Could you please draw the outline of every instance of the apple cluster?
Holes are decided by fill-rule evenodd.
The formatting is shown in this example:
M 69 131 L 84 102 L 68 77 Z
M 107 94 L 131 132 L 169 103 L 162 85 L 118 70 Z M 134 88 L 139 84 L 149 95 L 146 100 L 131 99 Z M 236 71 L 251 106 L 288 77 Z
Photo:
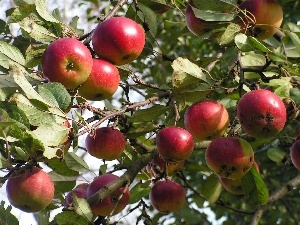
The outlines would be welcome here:
M 283 20 L 283 11 L 281 5 L 275 0 L 245 0 L 239 5 L 237 9 L 234 8 L 233 10 L 238 10 L 238 14 L 237 18 L 234 22 L 240 26 L 240 31 L 259 40 L 263 40 L 268 38 L 274 35 L 278 30 Z M 201 7 L 196 6 L 192 0 L 190 0 L 186 8 L 185 16 L 186 24 L 191 33 L 199 36 L 207 32 L 222 26 L 222 23 L 215 21 L 206 21 L 198 17 L 197 14 L 201 12 Z

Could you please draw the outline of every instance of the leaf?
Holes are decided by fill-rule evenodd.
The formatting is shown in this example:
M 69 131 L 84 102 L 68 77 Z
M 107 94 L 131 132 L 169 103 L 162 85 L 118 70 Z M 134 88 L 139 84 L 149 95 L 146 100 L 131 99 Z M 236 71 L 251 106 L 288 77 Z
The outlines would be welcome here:
M 73 193 L 72 200 L 73 198 L 73 203 L 75 210 L 78 215 L 80 215 L 85 218 L 89 221 L 92 222 L 93 216 L 93 214 L 89 205 L 86 199 L 80 198 L 79 198 L 74 194 Z
M 221 182 L 220 184 L 218 177 L 214 174 L 212 174 L 204 181 L 202 189 L 202 194 L 211 204 L 215 203 L 218 199 L 221 192 L 222 187 Z
M 198 8 L 200 8 L 206 10 L 219 11 L 223 11 L 233 9 L 234 5 L 236 4 L 236 0 L 208 0 L 210 1 L 204 0 L 193 0 L 193 4 Z
M 75 171 L 82 172 L 88 172 L 90 171 L 88 166 L 85 161 L 74 153 L 73 152 L 69 152 L 65 154 L 64 158 L 67 166 L 71 169 Z
M 7 160 L 8 159 L 4 158 L 0 153 L 0 169 L 8 168 L 7 167 L 8 165 Z M 0 215 L 0 221 L 1 223 L 1 218 L 2 218 Z M 0 212 L 1 214 L 1 209 Z
M 79 215 L 73 211 L 65 211 L 58 214 L 54 217 L 54 221 L 58 224 L 56 225 L 89 225 L 90 223 L 87 219 L 82 216 Z
M 40 16 L 45 20 L 49 22 L 56 23 L 60 23 L 60 21 L 59 21 L 51 15 L 47 9 L 45 2 L 45 0 L 37 0 L 35 1 L 36 9 L 37 11 Z
M 225 45 L 230 43 L 234 40 L 237 33 L 239 33 L 240 29 L 240 26 L 234 23 L 230 23 L 228 27 L 227 27 L 225 31 L 222 35 L 219 42 L 220 45 Z
M 49 172 L 49 174 L 54 182 L 71 182 L 76 181 L 78 177 L 76 176 L 67 176 L 59 174 L 54 171 L 50 171 L 52 172 Z
M 286 158 L 286 152 L 280 149 L 281 148 L 271 147 L 273 148 L 268 148 L 267 154 L 269 158 L 273 161 L 277 163 L 278 166 L 283 164 L 281 163 L 283 163 L 285 158 Z
M 30 13 L 34 12 L 35 8 L 35 5 L 33 4 L 23 4 L 13 10 L 13 11 L 10 15 L 7 23 L 17 23 L 28 16 Z
M 144 197 L 148 196 L 150 192 L 151 188 L 150 187 L 150 181 L 148 181 L 144 183 L 137 183 L 130 191 L 130 195 L 129 204 L 133 204 L 139 201 Z
M 19 222 L 17 218 L 11 213 L 12 208 L 13 207 L 9 205 L 6 209 L 4 208 L 5 204 L 5 202 L 3 201 L 1 201 L 0 206 L 0 224 L 7 225 L 19 225 Z
M 233 20 L 235 18 L 236 14 L 232 13 L 227 13 L 219 12 L 208 10 L 201 10 L 197 8 L 193 7 L 192 8 L 194 13 L 196 17 L 205 21 L 216 22 L 229 22 Z
M 149 122 L 153 120 L 157 120 L 159 116 L 160 116 L 166 112 L 167 111 L 171 110 L 170 107 L 165 106 L 161 105 L 155 105 L 151 107 L 150 108 L 137 110 L 133 115 L 131 119 L 132 122 L 143 122 L 141 121 Z
M 31 68 L 39 65 L 40 63 L 41 65 L 41 59 L 43 54 L 45 50 L 47 45 L 38 45 L 40 46 L 33 45 L 29 45 L 29 46 L 26 50 L 25 56 L 26 62 L 26 67 Z
M 0 41 L 0 53 L 1 53 L 7 57 L 9 59 L 21 65 L 25 65 L 25 59 L 24 57 L 18 48 L 3 41 Z
M 287 34 L 291 39 L 295 46 L 298 53 L 300 54 L 300 39 L 298 35 L 292 32 L 288 31 L 286 32 Z
M 246 173 L 244 177 L 242 177 L 242 186 L 243 190 L 245 193 L 249 198 L 250 202 L 255 203 L 253 204 L 263 205 L 267 203 L 269 196 L 269 192 L 266 185 L 258 172 L 253 165 L 250 170 Z

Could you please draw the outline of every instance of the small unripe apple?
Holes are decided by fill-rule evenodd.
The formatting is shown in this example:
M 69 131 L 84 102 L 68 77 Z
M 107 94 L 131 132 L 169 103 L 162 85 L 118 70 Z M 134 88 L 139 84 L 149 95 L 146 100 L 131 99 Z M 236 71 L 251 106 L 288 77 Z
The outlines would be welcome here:
M 51 203 L 54 196 L 54 184 L 52 178 L 45 172 L 41 168 L 33 167 L 32 169 L 21 172 L 22 171 L 17 171 L 13 173 L 7 181 L 6 190 L 7 195 L 8 199 L 13 206 L 25 212 L 31 213 L 32 212 L 38 212 L 44 209 Z
M 186 111 L 184 115 L 184 125 L 186 130 L 190 132 L 195 139 L 200 140 L 213 139 L 219 137 L 223 135 L 228 125 L 229 121 L 229 117 L 228 113 L 226 109 L 223 105 L 218 102 L 210 100 L 205 100 L 200 102 L 195 103 L 189 107 Z
M 186 130 L 182 128 L 174 126 L 170 126 L 172 127 L 166 127 L 159 131 L 156 137 L 156 144 L 157 150 L 159 154 L 165 161 L 170 162 L 178 162 L 187 159 L 191 154 L 194 148 L 194 141 L 192 135 Z
M 93 65 L 92 70 L 88 78 L 80 87 L 78 91 L 79 95 L 88 100 L 92 100 L 94 101 L 106 99 L 111 97 L 116 91 L 119 85 L 120 77 L 119 71 L 114 65 L 109 62 L 105 60 L 97 59 L 93 59 Z
M 283 128 L 286 122 L 286 109 L 284 104 L 278 96 L 272 92 L 264 89 L 254 90 L 247 93 L 242 96 L 237 105 L 237 116 L 240 122 L 241 126 L 245 132 L 254 137 L 260 139 L 267 139 L 273 137 L 279 133 Z
M 155 177 L 159 177 L 164 170 L 166 169 L 166 175 L 171 176 L 183 168 L 185 160 L 178 162 L 173 163 L 171 162 L 167 162 L 162 158 L 158 155 L 152 159 L 146 167 L 147 172 L 152 176 Z
M 122 65 L 127 64 L 131 62 L 137 58 L 141 53 L 144 47 L 145 43 L 145 32 L 142 26 L 134 21 L 128 18 L 124 17 L 115 17 L 108 19 L 98 25 L 94 31 L 92 38 L 92 42 L 93 48 L 95 52 L 100 58 L 105 59 L 111 62 L 116 65 Z
M 125 208 L 128 203 L 130 194 L 129 189 L 124 187 L 121 187 L 105 198 L 101 201 L 91 207 L 92 212 L 96 215 L 100 216 L 104 216 L 115 215 L 122 211 Z M 98 177 L 90 183 L 90 184 L 87 190 L 87 198 L 91 197 L 94 194 L 102 188 L 119 178 L 118 176 L 111 174 L 105 174 Z
M 93 62 L 91 53 L 87 47 L 81 42 L 74 38 L 61 38 L 49 44 L 43 55 L 42 60 L 42 68 L 44 76 L 48 78 L 52 82 L 58 82 L 62 84 L 69 89 L 75 89 L 85 81 L 86 81 L 92 69 Z
M 300 169 L 300 139 L 299 139 L 295 141 L 292 145 L 290 149 L 290 156 L 293 164 L 299 171 Z
M 77 198 L 86 198 L 87 194 L 87 189 L 89 185 L 88 183 L 83 183 L 78 185 L 66 195 L 65 201 L 64 204 L 64 208 L 67 208 L 71 206 L 73 201 L 73 195 L 76 195 Z
M 183 206 L 185 202 L 185 196 L 186 198 L 185 192 L 182 186 L 178 183 L 173 181 L 167 180 L 160 180 L 155 183 L 151 189 L 149 196 L 151 203 L 155 209 L 157 209 L 159 212 L 167 214 L 167 213 L 176 212 L 180 210 Z
M 254 160 L 254 154 L 253 150 L 251 146 L 248 142 L 243 139 L 235 137 L 221 137 L 213 140 L 209 145 L 206 150 L 205 156 L 207 165 L 209 166 L 211 170 L 219 176 L 226 178 L 233 179 L 240 179 L 248 172 L 252 165 Z
M 238 7 L 246 13 L 246 15 L 242 14 L 240 15 L 244 18 L 237 24 L 241 25 L 242 29 L 247 32 L 247 34 L 253 36 L 259 40 L 263 40 L 268 38 L 274 35 L 277 31 L 281 24 L 283 20 L 283 11 L 281 5 L 275 0 L 246 0 L 240 4 Z
M 123 152 L 125 148 L 126 144 L 126 139 L 122 132 L 118 130 L 111 127 L 101 127 L 94 130 L 90 133 L 87 136 L 85 141 L 87 152 L 91 155 L 97 158 L 107 160 L 113 160 L 119 158 Z

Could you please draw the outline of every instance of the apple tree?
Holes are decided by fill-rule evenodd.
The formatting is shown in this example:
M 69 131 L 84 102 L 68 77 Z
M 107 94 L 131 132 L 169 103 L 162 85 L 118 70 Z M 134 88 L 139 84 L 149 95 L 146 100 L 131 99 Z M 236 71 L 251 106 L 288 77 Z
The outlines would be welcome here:
M 210 224 L 211 218 L 203 209 L 210 209 L 217 220 L 221 219 L 223 224 L 297 224 L 299 220 L 300 152 L 300 96 L 300 53 L 299 2 L 290 0 L 154 0 L 74 1 L 70 21 L 66 20 L 58 9 L 50 11 L 44 0 L 14 0 L 14 6 L 6 10 L 6 20 L 0 20 L 0 143 L 1 186 L 6 189 L 8 201 L 0 202 L 0 224 L 22 224 L 11 212 L 13 207 L 34 215 L 41 224 Z M 82 5 L 87 6 L 84 19 L 75 14 Z M 18 29 L 13 33 L 13 25 Z

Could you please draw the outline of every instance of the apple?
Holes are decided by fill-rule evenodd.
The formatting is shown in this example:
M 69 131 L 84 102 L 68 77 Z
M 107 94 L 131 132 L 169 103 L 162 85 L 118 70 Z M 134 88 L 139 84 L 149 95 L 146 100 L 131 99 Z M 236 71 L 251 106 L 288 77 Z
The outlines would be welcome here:
M 48 78 L 52 82 L 58 82 L 64 85 L 68 89 L 75 89 L 85 81 L 86 81 L 92 69 L 93 62 L 91 53 L 87 47 L 81 42 L 74 38 L 60 38 L 49 44 L 44 53 L 42 59 L 42 68 L 44 76 Z
M 109 62 L 105 60 L 97 59 L 93 59 L 93 65 L 92 70 L 87 80 L 82 84 L 78 90 L 78 94 L 82 97 L 88 100 L 92 100 L 94 101 L 107 99 L 111 97 L 116 91 L 119 85 L 120 77 L 119 71 L 114 65 Z
M 73 199 L 72 199 L 74 194 L 75 195 L 79 198 L 86 198 L 87 194 L 87 189 L 89 185 L 88 183 L 84 183 L 77 185 L 74 189 L 69 192 L 66 196 L 64 204 L 64 208 L 68 208 L 72 205 Z
M 174 126 L 170 126 L 170 127 L 163 128 L 163 129 L 159 131 L 156 137 L 156 144 L 157 150 L 159 154 L 165 161 L 170 162 L 178 162 L 186 159 L 190 156 L 193 151 L 194 147 L 194 141 L 192 135 L 186 130 L 182 128 Z
M 54 196 L 54 184 L 52 178 L 45 172 L 41 169 L 36 167 L 31 168 L 24 171 L 19 170 L 14 172 L 7 181 L 6 189 L 7 197 L 10 203 L 15 207 L 25 212 L 31 213 L 32 212 L 38 212 L 44 209 L 51 203 Z
M 92 42 L 93 48 L 96 54 L 100 58 L 105 59 L 111 62 L 116 65 L 122 65 L 130 63 L 138 57 L 141 53 L 144 47 L 145 43 L 145 32 L 142 26 L 134 21 L 128 18 L 124 17 L 114 17 L 109 19 L 108 19 L 101 23 L 96 27 L 92 36 Z
M 219 137 L 223 135 L 228 125 L 229 121 L 229 116 L 227 111 L 225 107 L 221 104 L 215 101 L 209 100 L 205 100 L 200 102 L 195 103 L 189 107 L 186 111 L 184 115 L 184 125 L 186 130 L 190 132 L 195 139 L 200 140 L 215 139 L 213 138 Z
M 237 179 L 235 180 L 222 177 L 219 177 L 219 180 L 224 189 L 233 194 L 240 195 L 246 194 L 244 193 L 242 186 L 242 179 Z M 259 173 L 259 171 L 258 164 L 254 160 L 253 165 Z
M 239 5 L 240 10 L 243 10 L 243 14 L 241 14 L 242 20 L 237 23 L 241 26 L 242 30 L 248 34 L 253 36 L 259 40 L 263 40 L 273 36 L 281 25 L 283 20 L 283 11 L 281 5 L 275 0 L 246 0 Z
M 171 176 L 183 168 L 185 160 L 173 163 L 171 162 L 167 162 L 162 158 L 158 155 L 156 155 L 149 163 L 146 167 L 147 172 L 152 176 L 155 177 L 160 177 L 164 171 L 166 167 L 166 174 L 167 176 Z
M 154 208 L 158 210 L 159 212 L 167 214 L 167 213 L 179 211 L 183 206 L 185 202 L 185 196 L 186 198 L 185 192 L 182 186 L 178 183 L 173 181 L 167 180 L 160 180 L 155 183 L 151 189 L 149 196 L 151 204 L 152 204 Z
M 292 145 L 290 149 L 290 156 L 293 164 L 299 171 L 300 169 L 300 139 L 299 139 L 295 141 Z
M 268 90 L 262 89 L 251 91 L 243 95 L 240 99 L 237 105 L 237 116 L 240 122 L 241 126 L 245 132 L 254 137 L 260 139 L 266 139 L 271 138 L 278 134 L 282 130 L 285 125 L 286 121 L 286 109 L 284 104 L 280 98 L 275 94 Z
M 96 215 L 101 216 L 106 216 L 118 214 L 120 212 L 125 208 L 128 203 L 130 194 L 129 189 L 124 187 L 121 187 L 105 198 L 100 202 L 99 202 L 91 207 L 92 212 Z M 111 174 L 105 174 L 98 177 L 90 183 L 90 184 L 87 190 L 87 198 L 91 197 L 94 194 L 102 188 L 103 188 L 108 184 L 114 181 L 119 178 L 118 176 Z
M 126 139 L 122 132 L 118 130 L 111 127 L 101 127 L 94 130 L 90 133 L 87 136 L 85 140 L 86 148 L 88 153 L 93 156 L 100 159 L 109 160 L 113 160 L 119 158 L 123 152 L 125 148 L 126 144 Z
M 230 179 L 240 179 L 248 172 L 252 165 L 254 160 L 254 154 L 253 150 L 251 146 L 248 142 L 243 139 L 235 137 L 220 137 L 213 140 L 212 141 L 207 148 L 205 154 L 206 163 L 211 170 L 219 176 Z
M 196 17 L 192 7 L 196 8 L 195 7 L 194 5 L 191 1 L 187 6 L 186 8 L 185 15 L 185 20 L 187 27 L 192 34 L 199 36 L 207 32 L 216 28 L 217 26 L 216 22 L 212 22 L 206 21 Z

